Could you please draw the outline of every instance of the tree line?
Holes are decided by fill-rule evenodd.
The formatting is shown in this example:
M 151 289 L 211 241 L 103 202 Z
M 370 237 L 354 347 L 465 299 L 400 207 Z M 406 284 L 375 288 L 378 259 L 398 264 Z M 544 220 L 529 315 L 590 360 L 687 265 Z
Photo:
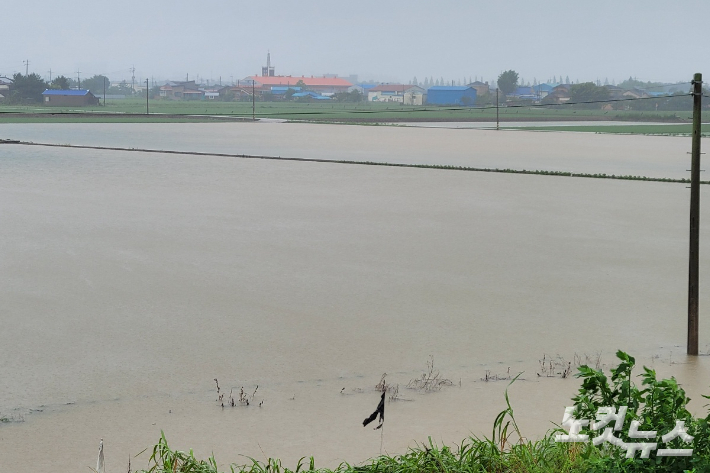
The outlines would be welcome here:
M 42 102 L 42 94 L 46 89 L 67 90 L 74 88 L 80 88 L 86 90 L 90 90 L 92 94 L 99 96 L 103 95 L 105 89 L 106 94 L 117 95 L 133 95 L 134 91 L 126 81 L 122 81 L 118 86 L 111 86 L 108 77 L 101 75 L 95 75 L 79 82 L 61 75 L 48 82 L 35 73 L 25 75 L 17 73 L 12 76 L 13 82 L 8 97 L 6 97 L 8 103 L 16 104 L 29 103 L 38 103 Z

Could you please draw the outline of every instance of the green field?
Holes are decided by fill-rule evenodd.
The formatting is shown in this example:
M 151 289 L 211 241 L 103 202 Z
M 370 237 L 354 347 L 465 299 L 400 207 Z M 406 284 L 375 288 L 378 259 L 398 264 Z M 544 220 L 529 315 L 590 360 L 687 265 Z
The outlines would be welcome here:
M 665 136 L 688 136 L 692 134 L 692 125 L 688 123 L 683 124 L 616 125 L 612 126 L 589 125 L 579 126 L 572 125 L 566 126 L 545 126 L 523 127 L 504 127 L 502 128 L 510 129 L 534 131 L 557 131 L 598 133 L 629 134 L 656 135 Z M 710 136 L 710 124 L 703 124 L 701 132 L 703 136 Z
M 149 104 L 150 117 L 145 117 L 147 103 L 139 99 L 108 100 L 106 106 L 71 108 L 32 106 L 0 106 L 0 122 L 55 122 L 59 121 L 118 122 L 124 121 L 141 122 L 148 118 L 151 122 L 170 121 L 204 121 L 239 117 L 252 118 L 252 104 L 248 102 L 186 101 L 151 100 Z M 496 121 L 496 107 L 454 107 L 410 106 L 395 104 L 367 103 L 324 103 L 256 102 L 254 116 L 258 118 L 267 118 L 324 122 L 375 123 L 406 121 Z M 668 112 L 607 111 L 601 110 L 575 110 L 565 106 L 535 107 L 511 107 L 500 107 L 498 112 L 501 122 L 522 121 L 558 121 L 613 120 L 687 123 L 692 117 L 689 111 Z

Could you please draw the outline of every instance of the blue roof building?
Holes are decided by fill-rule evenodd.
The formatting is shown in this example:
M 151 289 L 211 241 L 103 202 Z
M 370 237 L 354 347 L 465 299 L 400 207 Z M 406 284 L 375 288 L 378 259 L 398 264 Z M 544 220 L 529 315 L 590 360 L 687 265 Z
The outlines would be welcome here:
M 534 95 L 533 87 L 525 86 L 518 86 L 516 90 L 511 94 L 509 95 L 518 96 L 529 96 Z
M 307 91 L 303 92 L 294 93 L 291 97 L 297 99 L 300 98 L 308 98 L 316 100 L 330 100 L 330 97 L 328 97 L 324 96 L 312 91 Z
M 538 94 L 538 95 L 542 94 L 543 96 L 548 93 L 552 91 L 554 87 L 551 85 L 544 83 L 540 83 L 542 84 L 535 85 L 532 87 L 533 91 L 534 94 Z
M 464 86 L 435 86 L 427 89 L 427 103 L 437 105 L 452 105 L 471 106 L 475 105 L 477 94 L 476 90 L 472 87 Z
M 48 96 L 46 95 L 53 96 L 87 96 L 91 91 L 82 89 L 75 90 L 46 89 L 42 94 L 43 95 Z
M 44 105 L 53 106 L 76 106 L 95 105 L 99 103 L 99 99 L 94 96 L 89 90 L 69 90 L 47 89 L 42 93 Z
M 271 89 L 271 93 L 274 95 L 284 95 L 290 88 L 290 90 L 294 90 L 294 92 L 299 92 L 301 91 L 301 87 L 296 87 L 276 86 L 272 86 Z

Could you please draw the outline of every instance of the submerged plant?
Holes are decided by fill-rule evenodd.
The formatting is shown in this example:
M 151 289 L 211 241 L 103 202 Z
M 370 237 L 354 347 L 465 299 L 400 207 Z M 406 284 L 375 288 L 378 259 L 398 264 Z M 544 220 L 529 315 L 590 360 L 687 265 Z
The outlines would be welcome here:
M 574 444 L 556 443 L 553 437 L 560 429 L 551 430 L 539 441 L 529 441 L 522 434 L 516 421 L 506 388 L 505 395 L 506 407 L 495 419 L 491 439 L 471 437 L 452 447 L 435 445 L 430 436 L 427 442 L 410 449 L 402 455 L 381 455 L 361 465 L 353 465 L 344 462 L 333 469 L 316 469 L 314 457 L 310 457 L 307 463 L 301 458 L 293 469 L 284 466 L 279 459 L 269 458 L 263 462 L 247 456 L 251 463 L 243 465 L 231 464 L 228 471 L 232 473 L 298 473 L 306 471 L 329 473 L 386 473 L 452 472 L 493 473 L 513 472 L 568 473 L 583 471 L 582 447 Z M 221 473 L 213 456 L 205 460 L 196 460 L 192 451 L 186 452 L 170 449 L 163 432 L 150 457 L 151 467 L 145 473 Z M 508 387 L 519 378 L 519 374 L 510 383 Z
M 432 355 L 427 362 L 427 370 L 418 378 L 411 379 L 406 387 L 410 389 L 414 389 L 427 392 L 439 391 L 445 386 L 452 386 L 453 382 L 450 380 L 442 377 L 439 371 L 434 369 L 434 359 Z
M 531 441 L 524 437 L 516 420 L 507 390 L 521 375 L 515 376 L 505 390 L 506 408 L 496 416 L 490 438 L 471 437 L 452 447 L 436 445 L 431 439 L 401 455 L 377 457 L 361 465 L 342 463 L 334 469 L 316 469 L 313 457 L 306 463 L 302 457 L 293 469 L 286 467 L 277 459 L 270 458 L 263 462 L 249 457 L 251 463 L 244 465 L 231 464 L 228 471 L 232 473 L 298 473 L 305 471 L 344 473 L 358 472 L 397 473 L 422 472 L 523 473 L 670 472 L 710 472 L 710 416 L 695 419 L 687 409 L 689 398 L 673 378 L 658 380 L 654 370 L 644 367 L 639 387 L 632 376 L 636 359 L 619 350 L 616 355 L 620 361 L 608 377 L 600 368 L 597 356 L 596 368 L 580 365 L 577 376 L 583 383 L 574 399 L 574 418 L 594 420 L 600 408 L 626 406 L 622 421 L 627 428 L 632 420 L 637 422 L 638 431 L 657 431 L 659 436 L 672 430 L 678 421 L 683 421 L 689 435 L 693 436 L 692 444 L 684 444 L 682 437 L 670 440 L 664 447 L 676 449 L 693 448 L 693 456 L 675 457 L 627 458 L 624 447 L 606 444 L 601 448 L 594 446 L 591 439 L 596 433 L 587 427 L 579 433 L 589 435 L 590 441 L 569 443 L 555 440 L 556 435 L 567 433 L 559 428 L 549 431 L 541 440 Z M 197 460 L 192 453 L 170 449 L 163 432 L 150 457 L 151 467 L 145 473 L 221 473 L 213 456 L 205 460 Z M 624 430 L 611 432 L 625 443 L 635 440 Z M 432 362 L 424 378 L 439 379 Z M 387 391 L 384 375 L 381 381 L 383 397 Z

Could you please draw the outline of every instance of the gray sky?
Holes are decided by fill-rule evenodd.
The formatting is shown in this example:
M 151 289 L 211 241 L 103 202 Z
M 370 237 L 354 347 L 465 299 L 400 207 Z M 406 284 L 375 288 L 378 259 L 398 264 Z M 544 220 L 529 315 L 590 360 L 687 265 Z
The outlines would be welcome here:
M 689 81 L 695 71 L 710 75 L 707 49 L 710 42 L 710 0 L 523 1 L 431 0 L 290 1 L 270 0 L 206 2 L 177 0 L 123 0 L 114 2 L 25 0 L 5 3 L 2 8 L 4 48 L 0 60 L 0 76 L 25 71 L 24 61 L 29 59 L 29 71 L 45 76 L 61 74 L 75 78 L 79 69 L 82 78 L 105 73 L 111 80 L 130 79 L 130 67 L 135 65 L 137 80 L 197 78 L 228 81 L 261 72 L 269 50 L 278 75 L 358 74 L 361 79 L 409 82 L 415 75 L 420 82 L 427 77 L 459 80 L 473 76 L 491 82 L 504 70 L 515 69 L 525 81 L 545 81 L 555 75 L 581 81 L 613 79 L 618 82 L 632 76 L 645 81 Z

